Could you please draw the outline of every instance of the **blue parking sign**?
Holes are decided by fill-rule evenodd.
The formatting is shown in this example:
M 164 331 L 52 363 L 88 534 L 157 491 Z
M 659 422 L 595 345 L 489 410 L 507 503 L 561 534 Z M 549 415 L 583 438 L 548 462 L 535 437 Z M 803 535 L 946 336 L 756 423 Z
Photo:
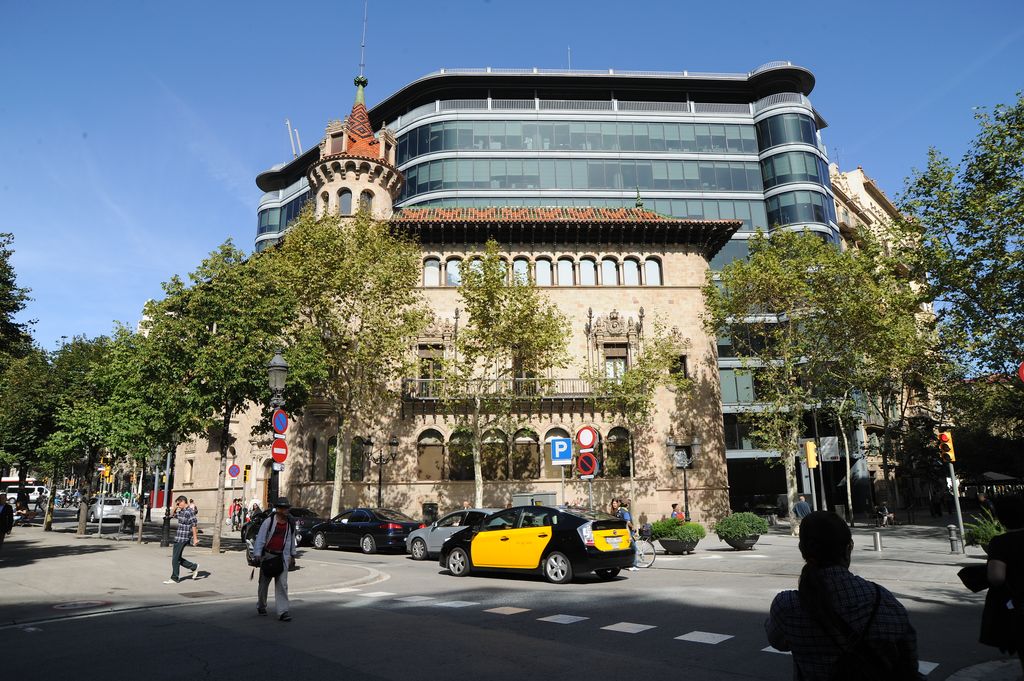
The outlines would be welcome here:
M 572 442 L 570 438 L 555 437 L 550 439 L 551 451 L 551 457 L 552 465 L 572 465 Z

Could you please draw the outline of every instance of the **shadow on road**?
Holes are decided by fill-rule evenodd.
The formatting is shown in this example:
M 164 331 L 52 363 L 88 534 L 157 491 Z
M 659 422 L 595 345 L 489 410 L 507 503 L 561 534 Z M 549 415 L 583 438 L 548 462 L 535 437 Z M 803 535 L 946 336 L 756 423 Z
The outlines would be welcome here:
M 0 564 L 4 567 L 16 567 L 26 565 L 53 558 L 86 555 L 109 551 L 116 547 L 99 544 L 91 544 L 87 543 L 67 545 L 61 545 L 43 544 L 30 536 L 21 536 L 17 533 L 6 539 L 0 557 Z

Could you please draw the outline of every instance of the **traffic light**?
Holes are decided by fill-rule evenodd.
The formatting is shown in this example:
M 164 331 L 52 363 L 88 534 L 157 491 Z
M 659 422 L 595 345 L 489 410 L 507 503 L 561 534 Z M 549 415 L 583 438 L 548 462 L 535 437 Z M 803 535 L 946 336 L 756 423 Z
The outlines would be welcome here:
M 949 431 L 943 431 L 938 434 L 938 442 L 940 457 L 945 463 L 955 462 L 955 453 L 952 433 Z
M 248 482 L 250 474 L 251 469 L 251 465 L 245 465 L 244 467 L 243 478 L 243 482 Z
M 813 441 L 805 441 L 804 446 L 807 466 L 810 470 L 818 467 L 817 449 L 816 445 Z

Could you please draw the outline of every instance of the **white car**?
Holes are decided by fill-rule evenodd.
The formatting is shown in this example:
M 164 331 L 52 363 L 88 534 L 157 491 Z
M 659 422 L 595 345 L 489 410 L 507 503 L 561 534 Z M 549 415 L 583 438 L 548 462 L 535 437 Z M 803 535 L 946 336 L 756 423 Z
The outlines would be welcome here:
M 6 490 L 6 494 L 9 500 L 13 500 L 17 498 L 18 493 L 23 490 L 28 493 L 30 504 L 35 504 L 41 497 L 45 499 L 49 496 L 49 492 L 48 488 L 42 485 L 26 485 L 23 487 L 16 485 L 9 485 Z
M 102 514 L 104 520 L 113 519 L 120 522 L 122 514 L 132 515 L 134 511 L 129 507 L 125 506 L 120 498 L 112 497 L 103 497 L 102 512 L 101 511 L 99 498 L 94 499 L 88 510 L 88 522 L 97 522 Z

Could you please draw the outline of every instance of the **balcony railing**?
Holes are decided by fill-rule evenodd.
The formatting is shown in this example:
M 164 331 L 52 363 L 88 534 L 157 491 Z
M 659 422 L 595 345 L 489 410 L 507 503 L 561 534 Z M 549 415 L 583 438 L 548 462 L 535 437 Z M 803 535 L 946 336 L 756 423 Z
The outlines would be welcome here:
M 408 378 L 402 380 L 402 393 L 404 398 L 412 400 L 449 399 L 458 399 L 476 395 L 491 397 L 514 399 L 532 398 L 547 399 L 568 399 L 591 398 L 599 396 L 602 392 L 600 384 L 596 385 L 588 379 L 580 378 L 551 378 L 477 379 L 462 383 L 449 383 L 442 379 L 418 379 Z

